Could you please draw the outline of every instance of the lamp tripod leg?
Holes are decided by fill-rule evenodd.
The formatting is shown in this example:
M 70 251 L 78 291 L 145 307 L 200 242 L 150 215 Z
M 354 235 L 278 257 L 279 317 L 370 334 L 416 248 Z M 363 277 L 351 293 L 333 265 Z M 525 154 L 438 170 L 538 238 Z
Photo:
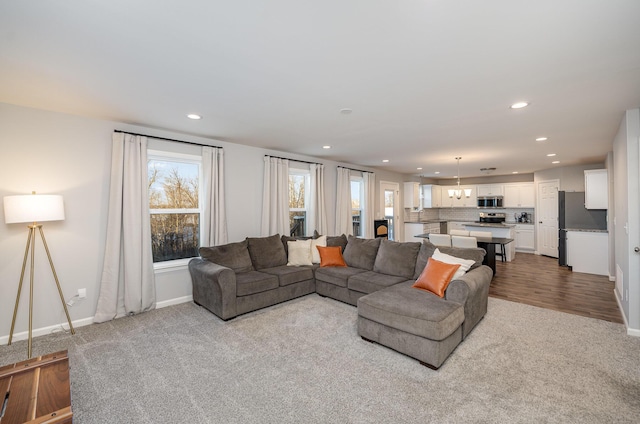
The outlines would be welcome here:
M 29 250 L 32 240 L 33 228 L 29 228 L 29 232 L 27 240 L 23 262 L 21 274 L 16 299 L 12 321 L 9 338 L 8 341 L 8 345 L 11 345 L 17 314 L 21 292 L 26 266 Z
M 71 334 L 76 334 L 72 324 L 66 303 L 61 288 L 52 260 L 44 235 L 42 227 L 40 225 L 39 230 L 48 258 L 52 271 L 57 287 L 58 291 L 61 301 L 63 307 L 67 318 Z

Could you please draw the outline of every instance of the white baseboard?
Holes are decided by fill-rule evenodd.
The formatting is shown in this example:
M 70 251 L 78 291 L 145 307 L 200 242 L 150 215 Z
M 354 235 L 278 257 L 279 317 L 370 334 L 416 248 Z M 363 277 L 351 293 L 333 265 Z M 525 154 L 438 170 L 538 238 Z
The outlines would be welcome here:
M 177 298 L 167 300 L 159 302 L 156 303 L 156 308 L 158 309 L 174 305 L 190 302 L 193 300 L 193 295 L 188 295 L 190 296 L 185 296 Z
M 66 322 L 55 325 L 33 329 L 32 333 L 32 337 L 36 337 L 49 334 L 64 329 L 64 331 L 69 331 L 69 327 L 67 322 Z M 72 325 L 76 328 L 92 324 L 93 322 L 93 317 L 90 317 L 72 321 Z M 14 333 L 12 341 L 28 340 L 28 331 L 24 331 L 19 333 Z M 8 342 L 9 336 L 0 336 L 0 344 L 5 344 Z
M 624 310 L 619 298 L 615 289 L 614 290 L 614 298 L 615 298 L 622 316 L 625 328 L 627 329 L 627 335 L 636 337 L 640 337 L 640 329 L 634 329 L 629 327 L 629 324 L 627 318 L 624 313 Z
M 64 323 L 33 329 L 32 333 L 32 337 L 36 337 L 49 334 L 58 331 L 69 331 L 68 323 L 65 321 Z M 156 304 L 157 309 L 192 301 L 193 297 L 190 295 L 158 302 Z M 85 326 L 93 323 L 93 317 L 90 317 L 72 321 L 74 328 Z M 24 331 L 19 333 L 14 333 L 12 341 L 28 340 L 28 331 Z M 9 334 L 4 336 L 0 336 L 0 344 L 6 344 L 9 338 Z

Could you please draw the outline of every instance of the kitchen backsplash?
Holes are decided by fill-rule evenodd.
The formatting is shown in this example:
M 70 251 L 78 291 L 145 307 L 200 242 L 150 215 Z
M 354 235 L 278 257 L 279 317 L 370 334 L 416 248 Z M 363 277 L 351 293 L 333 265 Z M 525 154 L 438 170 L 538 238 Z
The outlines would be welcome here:
M 511 223 L 515 222 L 515 213 L 519 216 L 523 211 L 528 214 L 530 223 L 534 223 L 534 213 L 535 209 L 531 208 L 511 208 L 495 209 L 461 208 L 441 208 L 437 209 L 424 209 L 420 211 L 415 211 L 408 209 L 404 209 L 404 221 L 419 221 L 437 219 L 452 221 L 479 221 L 479 212 L 489 212 L 504 213 L 506 217 L 506 221 Z

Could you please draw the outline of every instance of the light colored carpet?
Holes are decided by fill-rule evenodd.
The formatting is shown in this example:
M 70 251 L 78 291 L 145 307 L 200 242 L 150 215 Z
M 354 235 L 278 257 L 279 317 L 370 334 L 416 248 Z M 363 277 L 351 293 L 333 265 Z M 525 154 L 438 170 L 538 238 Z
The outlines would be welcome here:
M 223 322 L 191 302 L 107 323 L 78 328 L 75 336 L 56 334 L 34 339 L 34 356 L 68 348 L 70 356 L 74 423 L 513 423 L 589 423 L 638 422 L 640 415 L 640 339 L 627 336 L 622 325 L 490 298 L 488 314 L 438 371 L 430 370 L 411 358 L 359 338 L 356 332 L 356 308 L 315 294 Z M 26 359 L 26 341 L 0 347 L 0 365 Z

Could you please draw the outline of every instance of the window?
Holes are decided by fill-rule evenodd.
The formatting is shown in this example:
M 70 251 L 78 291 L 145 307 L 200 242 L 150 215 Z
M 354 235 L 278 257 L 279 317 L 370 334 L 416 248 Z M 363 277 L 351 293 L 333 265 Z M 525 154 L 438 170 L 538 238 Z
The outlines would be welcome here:
M 290 236 L 307 236 L 307 207 L 309 204 L 310 174 L 309 170 L 297 169 L 290 168 L 289 173 L 289 206 Z
M 154 263 L 164 263 L 188 258 L 197 257 L 201 238 L 201 228 L 200 224 L 201 210 L 200 202 L 201 196 L 201 157 L 181 154 L 150 151 L 148 162 L 148 178 L 149 200 L 153 259 Z
M 362 177 L 356 177 L 352 176 L 350 180 L 351 184 L 351 195 L 352 215 L 353 235 L 357 237 L 363 236 L 361 225 L 361 217 L 363 216 L 364 198 L 364 191 L 363 187 L 364 183 Z

